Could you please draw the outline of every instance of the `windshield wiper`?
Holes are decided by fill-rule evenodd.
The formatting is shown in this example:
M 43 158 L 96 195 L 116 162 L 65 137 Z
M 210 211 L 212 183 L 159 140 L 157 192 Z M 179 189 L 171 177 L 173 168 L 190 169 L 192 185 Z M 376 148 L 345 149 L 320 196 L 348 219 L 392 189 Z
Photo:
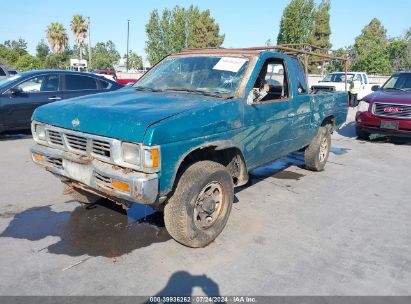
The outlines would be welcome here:
M 148 87 L 137 86 L 133 88 L 136 90 L 143 91 L 159 92 L 163 92 L 163 90 L 156 89 Z
M 388 90 L 403 91 L 407 91 L 405 89 L 397 88 L 383 88 L 383 90 Z
M 194 93 L 198 93 L 202 95 L 214 97 L 218 98 L 229 99 L 233 98 L 235 96 L 223 96 L 225 95 L 221 93 L 216 91 L 214 92 L 205 91 L 201 90 L 190 89 L 184 88 L 168 88 L 164 90 L 167 91 L 185 92 Z

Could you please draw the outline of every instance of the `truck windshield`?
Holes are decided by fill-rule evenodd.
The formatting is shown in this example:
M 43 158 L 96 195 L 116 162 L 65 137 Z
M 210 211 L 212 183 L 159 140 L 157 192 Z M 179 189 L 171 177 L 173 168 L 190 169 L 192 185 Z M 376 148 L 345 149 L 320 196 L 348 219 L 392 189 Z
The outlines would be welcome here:
M 133 87 L 139 90 L 162 91 L 193 92 L 199 94 L 225 98 L 232 97 L 235 93 L 246 69 L 248 61 L 246 58 L 209 56 L 190 56 L 186 57 L 175 57 L 167 58 L 160 63 L 144 75 Z
M 402 74 L 398 74 L 394 75 L 388 79 L 388 80 L 382 87 L 383 90 L 394 90 L 407 91 L 411 91 L 411 73 L 404 73 Z
M 326 76 L 323 80 L 323 82 L 345 82 L 345 73 L 334 73 Z M 349 82 L 353 80 L 354 74 L 347 74 L 347 81 Z

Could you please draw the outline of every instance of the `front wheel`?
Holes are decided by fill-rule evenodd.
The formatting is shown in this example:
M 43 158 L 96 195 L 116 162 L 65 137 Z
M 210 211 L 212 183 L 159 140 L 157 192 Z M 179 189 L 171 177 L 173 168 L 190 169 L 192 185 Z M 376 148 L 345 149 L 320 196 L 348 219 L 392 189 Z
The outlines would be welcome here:
M 227 222 L 231 211 L 234 195 L 232 177 L 226 168 L 222 165 L 218 163 L 210 161 L 201 161 L 192 165 L 184 172 L 179 181 L 174 194 L 170 199 L 164 209 L 164 218 L 166 227 L 171 236 L 180 243 L 189 247 L 203 247 L 209 244 L 221 233 Z
M 328 159 L 329 154 L 331 146 L 331 135 L 327 127 L 323 126 L 324 127 L 320 127 L 319 131 L 315 138 L 311 141 L 310 145 L 306 148 L 304 153 L 305 167 L 310 170 L 315 171 L 321 171 L 323 170 Z

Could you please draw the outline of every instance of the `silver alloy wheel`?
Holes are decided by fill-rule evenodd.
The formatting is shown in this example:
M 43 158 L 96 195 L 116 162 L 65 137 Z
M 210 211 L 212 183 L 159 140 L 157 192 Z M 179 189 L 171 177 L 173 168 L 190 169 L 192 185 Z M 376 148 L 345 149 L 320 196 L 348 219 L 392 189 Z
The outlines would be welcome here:
M 321 142 L 320 146 L 319 157 L 319 161 L 322 162 L 326 159 L 327 154 L 328 150 L 328 141 L 326 137 L 324 137 Z
M 219 182 L 214 181 L 207 184 L 201 191 L 197 198 L 194 210 L 194 221 L 196 226 L 201 229 L 207 229 L 211 227 L 216 222 L 219 217 L 225 203 L 224 194 L 223 188 Z

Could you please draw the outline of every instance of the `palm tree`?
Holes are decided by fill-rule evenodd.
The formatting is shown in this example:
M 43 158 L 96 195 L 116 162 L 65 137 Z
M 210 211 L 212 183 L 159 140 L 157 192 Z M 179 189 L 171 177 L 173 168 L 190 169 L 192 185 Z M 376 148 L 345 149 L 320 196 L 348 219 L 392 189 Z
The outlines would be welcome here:
M 66 30 L 62 24 L 57 22 L 52 22 L 47 28 L 46 34 L 47 36 L 48 41 L 54 53 L 62 53 L 66 48 L 68 44 L 68 36 L 66 32 Z
M 74 15 L 72 20 L 70 24 L 70 27 L 73 33 L 75 38 L 75 42 L 79 49 L 79 54 L 81 60 L 82 58 L 82 47 L 84 42 L 87 37 L 88 31 L 88 26 L 84 17 L 78 14 Z

